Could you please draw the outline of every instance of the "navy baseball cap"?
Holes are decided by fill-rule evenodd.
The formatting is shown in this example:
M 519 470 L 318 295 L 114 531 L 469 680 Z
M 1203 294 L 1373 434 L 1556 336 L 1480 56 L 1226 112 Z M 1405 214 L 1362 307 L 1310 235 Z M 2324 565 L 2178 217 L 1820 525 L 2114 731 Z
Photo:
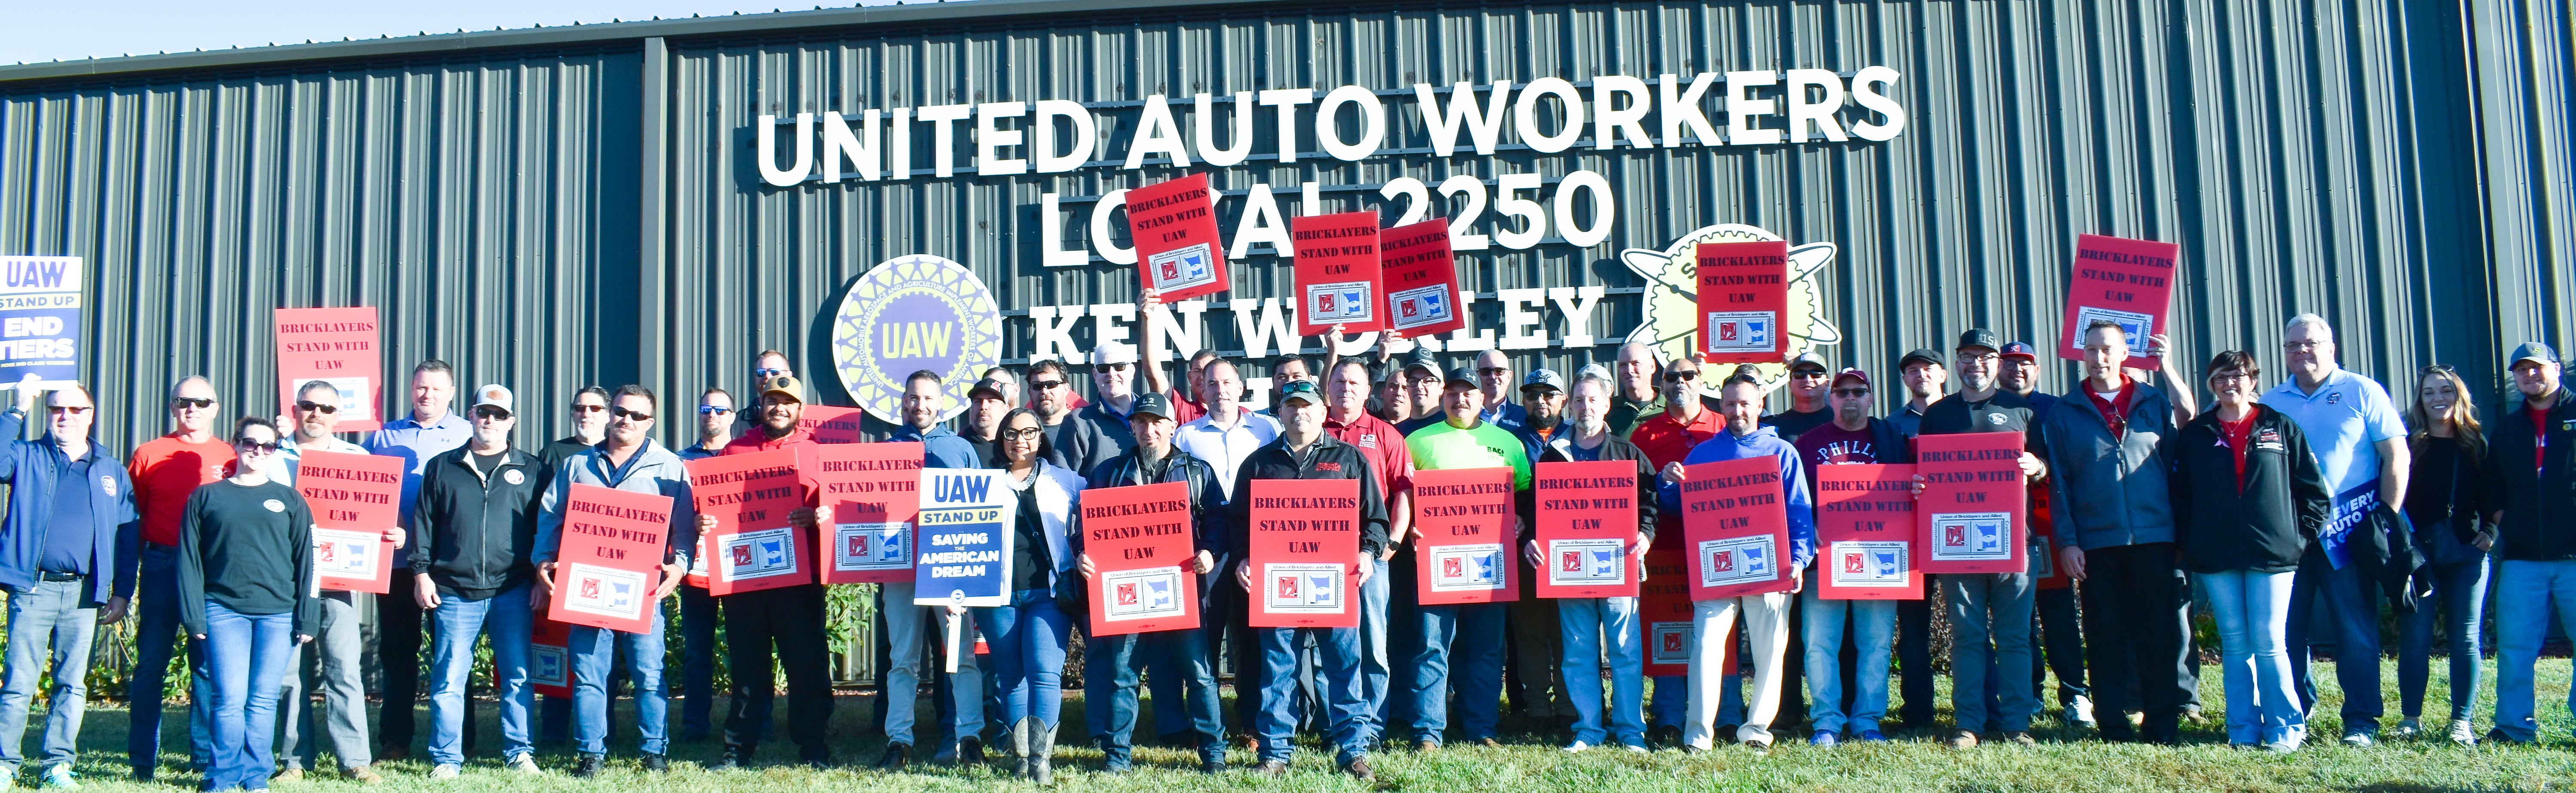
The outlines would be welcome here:
M 1160 392 L 1147 392 L 1136 394 L 1128 417 L 1132 421 L 1141 416 L 1148 416 L 1167 419 L 1174 418 L 1170 401 L 1166 395 Z
M 2517 346 L 2510 355 L 2508 366 L 2509 370 L 2527 361 L 2540 363 L 2545 365 L 2560 363 L 2560 359 L 2553 349 L 2541 342 L 2526 342 Z
M 2001 357 L 2007 358 L 2018 357 L 2036 360 L 2037 356 L 2033 346 L 2025 342 L 2013 341 L 2005 344 L 2001 349 Z
M 1471 366 L 1463 366 L 1449 369 L 1444 386 L 1449 383 L 1464 383 L 1472 387 L 1482 387 L 1475 368 Z

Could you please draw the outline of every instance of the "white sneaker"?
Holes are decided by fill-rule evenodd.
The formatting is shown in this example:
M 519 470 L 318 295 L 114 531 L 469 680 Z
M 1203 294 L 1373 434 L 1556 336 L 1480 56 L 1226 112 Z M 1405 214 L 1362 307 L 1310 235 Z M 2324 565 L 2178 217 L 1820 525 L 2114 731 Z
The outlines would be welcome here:
M 540 775 L 545 772 L 536 764 L 531 753 L 521 753 L 506 762 L 507 767 L 522 774 L 531 775 Z
M 1592 747 L 1586 742 L 1579 740 L 1575 740 L 1570 744 L 1562 748 L 1563 752 L 1569 754 L 1581 753 L 1586 751 Z
M 1640 755 L 1645 755 L 1650 754 L 1650 750 L 1645 746 L 1638 744 L 1628 744 L 1624 747 L 1628 752 Z
M 2477 737 L 2470 720 L 2466 719 L 2456 719 L 2451 722 L 2447 736 L 2450 742 L 2461 747 L 2472 747 L 2476 745 Z
M 452 764 L 437 764 L 428 775 L 431 780 L 452 780 L 460 777 L 460 769 L 458 765 Z
M 2404 718 L 2392 731 L 2392 737 L 2411 739 L 2421 737 L 2423 733 L 2420 720 L 2416 718 Z
M 2340 740 L 2344 746 L 2355 748 L 2369 748 L 2377 743 L 2369 732 L 2359 729 L 2348 729 Z
M 2069 717 L 2075 726 L 2086 727 L 2092 727 L 2095 723 L 2093 703 L 2088 696 L 2079 695 L 2074 697 L 2068 708 Z

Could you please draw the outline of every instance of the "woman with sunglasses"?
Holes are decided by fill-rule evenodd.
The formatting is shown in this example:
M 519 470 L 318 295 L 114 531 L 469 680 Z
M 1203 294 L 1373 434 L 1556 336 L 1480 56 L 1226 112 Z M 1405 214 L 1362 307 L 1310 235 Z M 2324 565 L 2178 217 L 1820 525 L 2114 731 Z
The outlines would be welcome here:
M 2292 582 L 2302 554 L 2328 519 L 2331 496 L 2324 485 L 2321 468 L 2296 422 L 2259 402 L 2258 367 L 2250 352 L 2226 351 L 2210 360 L 2206 382 L 2215 397 L 2214 405 L 2164 441 L 2175 533 L 2184 565 L 2204 586 L 2217 622 L 2222 649 L 2229 744 L 2285 753 L 2296 750 L 2305 736 L 2305 716 L 2291 678 L 2285 640 Z
M 319 616 L 311 554 L 312 515 L 306 501 L 292 488 L 267 476 L 280 450 L 280 434 L 271 420 L 251 416 L 238 422 L 231 439 L 239 462 L 232 477 L 196 489 L 183 512 L 177 571 L 183 621 L 199 652 L 200 674 L 213 688 L 209 733 L 211 760 L 203 790 L 266 789 L 273 764 L 271 754 L 280 684 L 296 645 L 310 640 Z
M 2490 572 L 2488 552 L 2495 542 L 2492 529 L 2484 527 L 2478 517 L 2493 508 L 2482 504 L 2480 483 L 2487 444 L 2468 387 L 2450 366 L 2427 366 L 2419 376 L 2418 399 L 2408 412 L 2409 444 L 2413 456 L 2404 511 L 2420 555 L 2429 564 L 2415 573 L 2419 593 L 2428 585 L 2431 593 L 2413 612 L 2398 615 L 2400 689 L 2403 718 L 2395 733 L 2402 738 L 2424 734 L 2420 718 L 2429 675 L 2429 655 L 2437 623 L 2448 638 L 2450 705 L 2447 739 L 2458 746 L 2473 746 L 2477 738 L 2469 717 L 2482 678 L 2480 624 Z
M 1016 513 L 1009 542 L 1011 606 L 972 608 L 977 624 L 991 648 L 986 662 L 998 690 L 1018 773 L 1042 786 L 1051 784 L 1051 755 L 1061 712 L 1061 689 L 1069 625 L 1053 599 L 1056 580 L 1074 566 L 1066 532 L 1085 482 L 1075 473 L 1047 461 L 1051 451 L 1043 423 L 1031 409 L 1017 408 L 1004 415 L 999 436 L 1002 458 L 992 466 L 1009 472 L 1003 480 L 1015 492 Z

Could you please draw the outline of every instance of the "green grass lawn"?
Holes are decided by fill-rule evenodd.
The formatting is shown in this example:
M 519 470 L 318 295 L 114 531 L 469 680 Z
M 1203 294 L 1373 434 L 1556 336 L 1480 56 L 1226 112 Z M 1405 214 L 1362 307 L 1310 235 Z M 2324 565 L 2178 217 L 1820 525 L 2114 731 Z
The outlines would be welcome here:
M 2548 735 L 2542 747 L 2456 749 L 2438 740 L 2388 742 L 2358 751 L 2337 746 L 2339 697 L 2322 702 L 2306 748 L 2286 757 L 2223 746 L 2223 691 L 2213 668 L 2201 687 L 2212 723 L 2187 726 L 2187 747 L 2171 748 L 2098 744 L 2046 717 L 2034 728 L 2043 743 L 2035 747 L 1987 746 L 1965 752 L 1949 750 L 1927 732 L 1880 745 L 1814 749 L 1784 732 L 1782 746 L 1762 757 L 1739 745 L 1691 756 L 1667 749 L 1643 757 L 1615 750 L 1564 755 L 1551 738 L 1516 736 L 1502 749 L 1454 747 L 1423 755 L 1401 750 L 1373 755 L 1381 788 L 1426 791 L 1566 791 L 1580 793 L 1662 790 L 2002 791 L 2215 790 L 2566 790 L 2576 786 L 2576 746 L 2568 736 L 2569 660 L 2544 659 L 2538 695 Z M 714 740 L 675 745 L 675 770 L 667 776 L 645 775 L 633 760 L 632 718 L 620 718 L 630 732 L 614 740 L 610 769 L 600 780 L 567 778 L 568 750 L 539 753 L 550 774 L 533 779 L 502 771 L 494 757 L 474 757 L 460 781 L 431 783 L 423 759 L 378 764 L 390 785 L 461 790 L 640 789 L 706 791 L 973 791 L 1028 788 L 1001 767 L 958 768 L 916 763 L 913 773 L 886 775 L 865 769 L 882 752 L 882 737 L 862 734 L 867 707 L 847 696 L 835 710 L 833 748 L 845 767 L 819 772 L 788 764 L 794 749 L 781 740 L 764 747 L 766 765 L 723 775 L 702 770 L 719 751 Z M 1241 770 L 1253 760 L 1247 751 L 1232 754 L 1237 771 L 1220 777 L 1201 776 L 1187 751 L 1140 748 L 1135 772 L 1117 777 L 1098 772 L 1101 756 L 1080 732 L 1080 697 L 1068 697 L 1063 721 L 1072 726 L 1058 755 L 1058 786 L 1068 790 L 1357 790 L 1363 786 L 1337 772 L 1326 753 L 1304 740 L 1289 777 L 1270 781 Z M 88 714 L 79 769 L 91 790 L 167 791 L 196 785 L 197 776 L 183 771 L 184 752 L 166 752 L 158 783 L 127 782 L 122 751 L 127 717 L 122 707 L 101 707 Z M 495 709 L 479 706 L 484 752 L 496 750 Z M 2429 710 L 2442 715 L 2444 664 L 2436 662 Z M 2385 676 L 2392 727 L 2398 702 L 2392 660 Z M 290 787 L 349 790 L 355 786 L 333 777 Z M 2491 690 L 2475 710 L 2482 733 L 2492 710 Z M 42 719 L 30 718 L 29 747 L 34 748 Z M 165 747 L 185 741 L 173 722 Z M 2320 678 L 2331 680 L 2331 666 L 2320 664 Z

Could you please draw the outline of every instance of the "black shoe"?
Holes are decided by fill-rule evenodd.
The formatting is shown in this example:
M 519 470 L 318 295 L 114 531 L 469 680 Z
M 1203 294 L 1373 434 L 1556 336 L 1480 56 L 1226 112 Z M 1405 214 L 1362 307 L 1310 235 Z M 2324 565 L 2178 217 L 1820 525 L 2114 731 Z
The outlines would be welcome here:
M 1266 760 L 1255 766 L 1253 770 L 1258 773 L 1267 776 L 1276 777 L 1284 775 L 1288 769 L 1288 765 L 1285 761 L 1273 760 Z
M 1365 757 L 1359 757 L 1344 765 L 1342 770 L 1360 782 L 1372 783 L 1376 780 L 1373 771 Z
M 1682 730 L 1676 725 L 1662 725 L 1657 727 L 1649 733 L 1650 743 L 1663 746 L 1679 746 L 1682 741 Z
M 751 747 L 726 746 L 722 751 L 717 761 L 710 769 L 716 771 L 731 771 L 740 769 L 749 764 L 752 753 Z
M 888 745 L 885 752 L 877 766 L 878 770 L 888 772 L 895 772 L 903 770 L 909 763 L 911 752 L 911 745 L 901 742 L 893 742 Z
M 970 736 L 961 740 L 958 745 L 956 752 L 956 762 L 961 765 L 976 764 L 984 763 L 987 759 L 983 741 L 977 737 Z
M 667 773 L 669 769 L 669 763 L 666 756 L 658 754 L 644 754 L 641 759 L 642 768 L 646 771 L 656 773 Z
M 1219 759 L 1203 760 L 1200 769 L 1203 774 L 1210 775 L 1217 775 L 1225 773 L 1228 767 L 1226 761 Z
M 575 778 L 589 779 L 597 776 L 604 768 L 604 755 L 584 753 L 580 755 L 577 766 L 570 774 Z

